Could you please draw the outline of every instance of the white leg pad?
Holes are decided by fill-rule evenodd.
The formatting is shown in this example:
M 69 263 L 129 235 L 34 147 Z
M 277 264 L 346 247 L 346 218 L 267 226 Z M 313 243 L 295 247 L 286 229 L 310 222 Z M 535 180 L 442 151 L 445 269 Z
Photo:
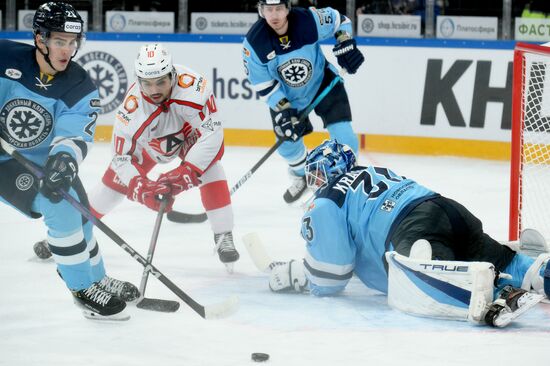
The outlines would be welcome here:
M 405 257 L 395 252 L 387 252 L 386 257 L 389 267 L 388 302 L 392 308 L 414 315 L 438 318 L 479 322 L 484 313 L 485 306 L 493 301 L 493 283 L 495 276 L 494 266 L 490 263 L 479 262 L 441 261 L 426 259 Z

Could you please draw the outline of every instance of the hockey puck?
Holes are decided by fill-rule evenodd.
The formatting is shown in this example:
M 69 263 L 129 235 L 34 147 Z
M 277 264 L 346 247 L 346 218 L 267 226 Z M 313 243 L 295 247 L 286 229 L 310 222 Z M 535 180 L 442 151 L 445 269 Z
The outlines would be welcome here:
M 264 362 L 268 360 L 269 360 L 269 354 L 263 353 L 252 353 L 251 356 L 252 360 L 256 362 Z

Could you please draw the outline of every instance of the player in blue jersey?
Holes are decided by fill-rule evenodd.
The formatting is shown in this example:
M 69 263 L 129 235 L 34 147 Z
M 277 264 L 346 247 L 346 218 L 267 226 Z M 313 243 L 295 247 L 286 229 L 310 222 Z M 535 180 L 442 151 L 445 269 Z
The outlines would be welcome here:
M 335 140 L 326 141 L 308 155 L 305 169 L 308 186 L 316 191 L 314 200 L 302 219 L 301 233 L 306 242 L 307 251 L 303 261 L 293 261 L 274 266 L 271 274 L 270 287 L 273 291 L 306 290 L 317 296 L 333 295 L 342 291 L 354 274 L 369 287 L 388 294 L 388 264 L 389 260 L 401 270 L 409 265 L 394 261 L 395 256 L 388 257 L 386 253 L 391 252 L 410 258 L 411 250 L 421 250 L 424 270 L 428 265 L 446 269 L 457 268 L 448 263 L 464 263 L 464 269 L 472 262 L 486 262 L 491 269 L 488 279 L 489 292 L 492 297 L 493 283 L 497 283 L 497 289 L 512 286 L 517 297 L 531 290 L 548 295 L 550 291 L 550 271 L 547 267 L 549 254 L 544 252 L 534 259 L 514 251 L 508 246 L 499 243 L 483 232 L 482 223 L 462 205 L 386 168 L 357 166 L 355 155 L 350 147 L 340 144 Z M 443 295 L 435 295 L 420 284 L 428 277 L 412 270 L 406 273 L 408 277 L 428 294 L 440 299 Z M 445 261 L 445 267 L 438 266 L 439 261 Z M 499 272 L 509 275 L 498 277 Z M 460 291 L 449 291 L 454 295 Z
M 258 9 L 261 18 L 250 29 L 244 41 L 243 58 L 246 73 L 251 84 L 269 106 L 274 130 L 277 138 L 286 140 L 277 151 L 288 163 L 292 184 L 283 196 L 285 201 L 289 203 L 297 200 L 307 188 L 304 176 L 304 167 L 306 151 L 302 136 L 312 132 L 313 128 L 308 118 L 301 124 L 298 117 L 316 97 L 338 74 L 336 67 L 329 63 L 322 52 L 318 42 L 335 37 L 336 43 L 333 50 L 339 64 L 346 73 L 354 74 L 365 60 L 352 37 L 352 25 L 350 19 L 331 8 L 291 8 L 289 0 L 259 0 Z M 347 94 L 342 83 L 338 83 L 314 110 L 321 118 L 331 137 L 343 142 L 357 152 L 358 140 L 351 126 L 352 115 Z
M 68 190 L 74 198 L 87 205 L 86 193 L 78 177 L 78 169 L 92 145 L 99 108 L 99 97 L 98 92 L 87 72 L 72 60 L 84 42 L 83 21 L 73 6 L 60 2 L 48 2 L 39 7 L 33 18 L 34 46 L 6 40 L 0 41 L 2 52 L 10 57 L 0 58 L 0 130 L 2 139 L 35 164 L 43 167 L 45 176 L 40 182 L 6 152 L 0 153 L 0 200 L 32 219 L 42 217 L 47 228 L 47 240 L 59 274 L 73 294 L 76 304 L 81 306 L 85 316 L 95 318 L 128 319 L 124 312 L 125 300 L 133 300 L 139 295 L 136 287 L 128 283 L 106 276 L 104 264 L 92 231 L 92 224 L 57 193 L 58 189 Z

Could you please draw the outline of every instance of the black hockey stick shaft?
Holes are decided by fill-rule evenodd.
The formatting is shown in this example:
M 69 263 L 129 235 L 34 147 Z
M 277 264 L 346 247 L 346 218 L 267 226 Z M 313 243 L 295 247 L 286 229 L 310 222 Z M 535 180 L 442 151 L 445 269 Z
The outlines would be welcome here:
M 252 168 L 244 174 L 242 178 L 231 188 L 230 193 L 231 195 L 241 187 L 266 160 L 281 146 L 285 139 L 278 139 L 276 143 L 268 150 Z M 206 213 L 195 214 L 191 214 L 180 212 L 173 210 L 167 214 L 167 218 L 171 221 L 181 223 L 200 223 L 206 221 L 207 218 Z M 301 115 L 298 122 L 302 123 L 308 116 L 338 83 L 343 81 L 340 76 L 336 76 L 331 82 L 314 100 Z
M 204 306 L 198 303 L 176 285 L 169 279 L 151 263 L 150 263 L 111 229 L 99 219 L 94 216 L 88 209 L 63 189 L 59 189 L 56 191 L 78 211 L 137 261 L 144 266 L 146 271 L 150 272 L 154 276 L 198 314 L 205 319 L 206 311 Z M 42 179 L 45 175 L 42 169 L 26 158 L 0 137 L 0 142 L 3 149 L 37 178 Z

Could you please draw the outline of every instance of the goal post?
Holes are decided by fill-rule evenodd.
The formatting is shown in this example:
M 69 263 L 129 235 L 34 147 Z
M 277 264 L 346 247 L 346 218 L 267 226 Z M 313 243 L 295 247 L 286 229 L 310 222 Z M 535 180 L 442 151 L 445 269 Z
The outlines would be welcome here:
M 531 228 L 538 230 L 545 238 L 550 239 L 550 47 L 517 42 L 514 52 L 513 86 L 512 95 L 512 127 L 510 193 L 509 226 L 509 240 L 517 240 L 522 229 Z

